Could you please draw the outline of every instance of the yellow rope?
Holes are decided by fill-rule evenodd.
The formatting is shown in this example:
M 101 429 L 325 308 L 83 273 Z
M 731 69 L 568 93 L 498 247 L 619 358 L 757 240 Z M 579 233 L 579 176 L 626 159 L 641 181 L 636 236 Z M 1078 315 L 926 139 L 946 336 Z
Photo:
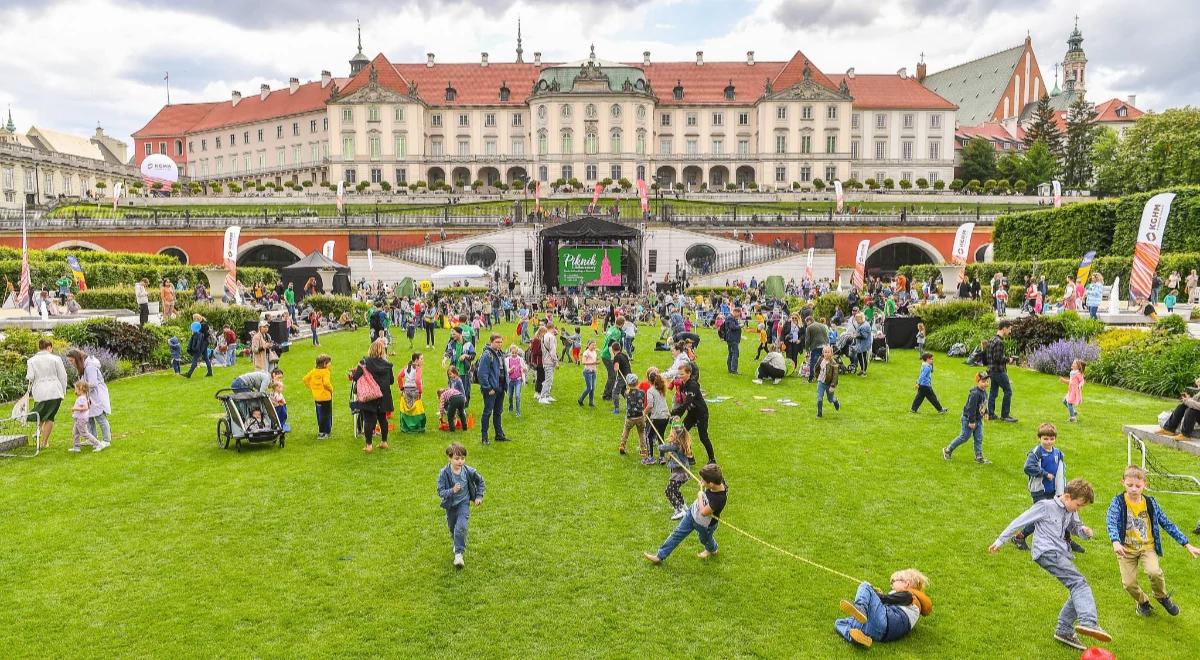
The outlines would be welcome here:
M 730 529 L 743 535 L 752 540 L 792 558 L 803 562 L 809 565 L 858 583 L 865 581 L 820 564 L 782 548 L 754 535 L 727 522 L 717 516 L 713 515 L 711 517 Z M 699 483 L 703 482 L 694 474 L 672 454 L 668 457 L 673 461 L 692 479 Z M 657 429 L 651 424 L 652 428 L 661 441 L 665 442 Z

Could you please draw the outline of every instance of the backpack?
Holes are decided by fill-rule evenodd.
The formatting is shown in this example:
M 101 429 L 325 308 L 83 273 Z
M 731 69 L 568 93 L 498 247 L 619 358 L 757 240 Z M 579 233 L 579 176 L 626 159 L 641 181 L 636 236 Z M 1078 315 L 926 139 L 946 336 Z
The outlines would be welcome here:
M 726 340 L 727 335 L 724 322 L 718 324 L 717 330 L 717 334 L 718 338 L 722 340 Z

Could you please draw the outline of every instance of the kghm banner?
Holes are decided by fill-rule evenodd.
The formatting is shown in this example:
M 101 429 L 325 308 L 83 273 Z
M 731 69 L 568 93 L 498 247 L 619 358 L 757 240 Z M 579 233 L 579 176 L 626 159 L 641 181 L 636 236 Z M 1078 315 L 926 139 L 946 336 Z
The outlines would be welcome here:
M 559 285 L 564 286 L 620 286 L 622 282 L 620 268 L 621 248 L 560 248 L 559 253 Z
M 1130 289 L 1135 301 L 1150 299 L 1152 285 L 1159 260 L 1162 240 L 1172 201 L 1175 197 L 1175 193 L 1161 193 L 1150 198 L 1144 207 L 1136 242 L 1131 277 Z

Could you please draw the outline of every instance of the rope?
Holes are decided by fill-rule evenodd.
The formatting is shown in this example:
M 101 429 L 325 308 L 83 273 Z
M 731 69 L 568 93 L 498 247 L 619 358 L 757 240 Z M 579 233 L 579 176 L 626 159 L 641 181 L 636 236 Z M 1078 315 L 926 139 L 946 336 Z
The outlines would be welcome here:
M 729 523 L 715 515 L 711 517 L 727 527 L 762 545 L 814 567 L 828 572 L 834 575 L 845 578 L 856 583 L 861 583 L 866 581 L 818 563 L 789 551 Z M 703 482 L 672 454 L 669 458 L 683 470 L 689 477 L 699 483 Z M 666 442 L 656 428 L 650 424 L 660 441 Z

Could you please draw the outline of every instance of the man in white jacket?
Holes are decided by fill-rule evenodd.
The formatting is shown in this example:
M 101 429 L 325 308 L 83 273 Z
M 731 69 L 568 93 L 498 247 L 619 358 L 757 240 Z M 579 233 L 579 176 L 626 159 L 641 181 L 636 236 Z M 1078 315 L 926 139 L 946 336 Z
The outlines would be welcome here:
M 30 396 L 34 403 L 29 412 L 36 413 L 41 426 L 40 437 L 40 448 L 47 448 L 57 412 L 62 402 L 68 383 L 65 367 L 61 358 L 53 353 L 53 344 L 49 338 L 41 338 L 39 342 L 39 351 L 28 359 L 26 379 L 30 384 Z
M 538 402 L 542 404 L 548 404 L 555 400 L 551 395 L 554 379 L 555 370 L 558 363 L 558 345 L 556 329 L 553 325 L 548 325 L 547 329 L 542 338 L 542 363 L 544 375 L 542 389 L 537 398 Z

